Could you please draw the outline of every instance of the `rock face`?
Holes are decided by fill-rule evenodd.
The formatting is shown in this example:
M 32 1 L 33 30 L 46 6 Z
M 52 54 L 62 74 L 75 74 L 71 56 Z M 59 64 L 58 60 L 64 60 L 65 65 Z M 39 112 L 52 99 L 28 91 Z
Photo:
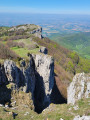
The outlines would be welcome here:
M 29 32 L 31 33 L 29 34 L 34 34 L 35 36 L 40 38 L 41 40 L 42 36 L 42 28 L 41 27 L 37 29 Z
M 7 80 L 5 73 L 4 66 L 0 65 L 0 85 L 7 84 L 8 81 Z
M 52 57 L 48 55 L 40 54 L 36 54 L 38 55 L 29 55 L 30 59 L 30 60 L 26 62 L 26 61 L 22 59 L 22 60 L 19 61 L 19 65 L 18 66 L 11 60 L 6 60 L 4 63 L 4 69 L 5 73 L 4 75 L 0 66 L 0 84 L 2 84 L 6 82 L 6 80 L 13 85 L 12 88 L 12 90 L 19 90 L 19 89 L 27 93 L 31 92 L 35 107 L 36 111 L 41 111 L 50 104 L 51 100 L 50 101 L 51 94 L 54 84 L 54 61 Z M 6 75 L 6 79 L 4 79 L 5 77 Z M 39 110 L 37 109 L 38 107 L 39 109 Z
M 35 73 L 35 64 L 33 59 L 31 56 L 30 61 L 27 65 L 28 66 L 23 66 L 23 72 L 25 80 L 26 92 L 31 92 L 32 94 L 32 96 L 35 88 L 35 80 L 36 82 Z
M 5 73 L 7 77 L 9 82 L 13 82 L 18 83 L 19 82 L 18 73 L 17 67 L 14 62 L 10 60 L 6 60 L 4 63 L 4 65 Z
M 76 101 L 81 99 L 84 98 L 90 98 L 90 76 L 88 76 L 84 73 L 79 73 L 81 74 L 76 74 L 73 79 L 73 80 L 67 90 L 67 94 L 68 94 L 67 98 L 68 104 L 71 103 L 71 104 L 75 104 Z
M 52 90 L 52 89 L 54 85 L 54 61 L 52 57 L 47 55 L 39 54 L 41 55 L 35 55 L 34 58 L 35 62 L 36 76 L 36 83 L 35 98 L 35 104 L 37 100 L 38 104 L 37 108 L 40 108 L 40 104 L 42 108 L 43 107 L 47 107 L 50 103 L 50 97 Z
M 15 83 L 17 88 L 24 86 L 23 87 L 23 91 L 25 92 L 29 92 L 33 93 L 34 92 L 35 84 L 35 73 L 34 62 L 32 58 L 31 58 L 29 62 L 27 63 L 29 64 L 24 63 L 26 62 L 22 60 L 20 63 L 20 68 L 17 67 L 15 63 L 11 60 L 6 60 L 4 63 L 5 73 L 9 82 L 14 82 Z
M 85 116 L 79 117 L 81 116 L 77 116 L 72 120 L 90 120 L 90 116 Z
M 38 26 L 39 25 L 29 24 L 24 24 L 26 25 L 15 26 L 9 29 L 8 31 L 12 31 L 10 32 L 15 31 L 21 31 L 19 30 L 23 31 L 27 31 L 24 33 L 32 34 L 36 35 L 35 36 L 40 38 L 41 40 L 42 36 L 42 27 Z
M 51 94 L 54 83 L 54 61 L 52 57 L 47 55 L 37 55 L 34 57 L 36 70 L 37 72 L 40 76 L 41 77 L 42 77 L 45 89 L 45 91 L 46 95 L 50 95 Z
M 40 47 L 40 50 L 39 50 L 41 53 L 48 54 L 48 51 L 46 47 Z

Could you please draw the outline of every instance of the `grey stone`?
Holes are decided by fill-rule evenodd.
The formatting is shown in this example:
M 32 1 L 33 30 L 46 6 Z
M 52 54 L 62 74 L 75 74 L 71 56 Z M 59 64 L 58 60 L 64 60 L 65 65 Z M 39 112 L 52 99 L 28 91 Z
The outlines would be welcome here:
M 41 89 L 40 92 L 41 94 L 41 91 L 44 95 L 45 93 L 43 100 L 43 104 L 51 103 L 50 102 L 50 97 L 52 90 L 52 89 L 54 85 L 54 60 L 51 56 L 42 54 L 39 54 L 37 55 L 34 56 L 35 63 L 35 67 L 37 68 L 35 68 L 37 72 L 36 77 L 37 75 L 37 79 L 36 80 L 38 83 L 35 84 L 39 84 L 39 82 L 42 82 L 42 83 L 38 88 L 38 92 L 40 88 Z M 42 89 L 39 87 L 42 86 Z M 41 80 L 41 81 L 38 80 L 42 79 Z M 43 90 L 44 88 L 44 92 Z
M 6 105 L 5 104 L 5 108 L 8 108 L 10 106 Z
M 0 107 L 3 107 L 5 105 L 1 104 L 0 103 Z
M 68 104 L 71 103 L 71 104 L 75 104 L 75 102 L 83 98 L 90 98 L 90 77 L 84 73 L 79 73 L 81 74 L 76 74 L 73 79 L 73 80 L 70 84 L 70 85 L 67 90 L 67 100 Z
M 15 63 L 11 60 L 6 60 L 4 63 L 4 65 L 5 73 L 7 77 L 9 82 L 16 82 L 17 83 L 19 79 L 18 76 L 18 71 Z
M 40 50 L 39 50 L 41 53 L 48 54 L 48 51 L 46 47 L 40 47 Z
M 27 116 L 25 115 L 29 115 L 29 112 L 26 112 L 24 115 Z
M 16 101 L 15 101 L 10 104 L 14 107 L 16 105 Z
M 11 60 L 6 60 L 4 63 L 5 73 L 9 82 L 14 82 L 17 86 L 18 87 L 24 86 L 23 87 L 25 92 L 29 92 L 33 93 L 35 85 L 35 71 L 34 73 L 35 69 L 34 71 L 35 68 L 33 67 L 34 65 L 33 66 L 34 62 L 32 58 L 31 58 L 29 62 L 27 63 L 27 67 L 25 61 L 22 60 L 20 63 L 20 66 L 22 67 L 18 68 L 15 63 Z M 13 87 L 12 85 L 13 89 L 15 89 L 14 85 Z
M 20 66 L 18 67 L 15 63 L 14 61 L 10 60 L 5 60 L 4 64 L 5 74 L 7 77 L 8 82 L 11 83 L 11 90 L 16 90 L 17 92 L 22 91 L 27 92 L 25 93 L 31 92 L 32 94 L 32 98 L 35 103 L 35 100 L 33 99 L 36 99 L 36 104 L 37 104 L 37 100 L 38 100 L 40 104 L 38 104 L 38 105 L 42 107 L 42 109 L 49 105 L 51 101 L 50 98 L 51 94 L 54 84 L 54 60 L 51 56 L 43 54 L 31 55 L 30 53 L 29 58 L 30 56 L 30 60 L 26 62 L 25 60 L 18 61 L 20 62 Z M 14 104 L 16 103 L 12 103 L 12 106 L 16 105 Z M 40 97 L 40 101 L 39 99 Z
M 60 120 L 65 120 L 61 118 L 60 118 Z
M 8 31 L 20 31 L 18 30 L 29 31 L 26 33 L 30 34 L 34 34 L 35 36 L 40 38 L 41 40 L 42 36 L 42 27 L 41 27 L 37 25 L 29 24 L 25 24 L 27 25 L 16 26 L 9 29 Z M 34 29 L 34 30 L 33 31 L 33 29 Z
M 77 105 L 73 107 L 75 109 L 73 110 L 78 110 L 79 109 L 78 105 Z
M 74 116 L 76 117 L 72 120 L 90 120 L 90 116 L 84 116 L 80 117 L 78 114 L 78 116 Z
M 29 62 L 27 66 L 25 67 L 23 72 L 25 77 L 25 80 L 26 92 L 29 92 L 29 90 L 32 94 L 34 92 L 35 86 L 35 66 L 33 58 L 31 57 Z M 24 88 L 24 90 L 25 90 L 25 89 Z
M 17 107 L 13 107 L 10 109 L 14 110 L 18 108 L 18 106 Z
M 38 29 L 31 31 L 30 30 L 30 34 L 34 34 L 35 36 L 40 38 L 41 40 L 42 36 L 42 28 L 40 26 Z

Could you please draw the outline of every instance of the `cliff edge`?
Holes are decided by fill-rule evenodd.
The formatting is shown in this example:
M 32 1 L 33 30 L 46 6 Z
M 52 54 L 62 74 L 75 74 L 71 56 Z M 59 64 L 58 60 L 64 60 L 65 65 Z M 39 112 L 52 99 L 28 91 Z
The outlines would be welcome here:
M 79 73 L 75 75 L 72 82 L 71 81 L 70 85 L 67 90 L 67 95 L 68 93 L 67 97 L 68 105 L 69 103 L 74 104 L 79 100 L 85 98 L 90 98 L 90 76 L 85 74 L 86 73 Z
M 20 66 L 17 66 L 15 62 L 11 60 L 5 60 L 3 69 L 4 70 L 0 69 L 0 84 L 5 85 L 5 84 L 9 84 L 13 83 L 14 85 L 13 87 L 12 85 L 12 90 L 17 90 L 22 89 L 20 90 L 26 93 L 27 93 L 31 92 L 34 105 L 35 105 L 35 111 L 40 112 L 49 105 L 51 101 L 50 98 L 51 93 L 54 85 L 54 61 L 52 57 L 48 55 L 40 54 L 32 55 L 30 54 L 29 56 L 30 60 L 28 62 L 22 59 L 22 60 L 18 62 L 20 62 Z M 6 78 L 6 81 L 5 79 L 1 79 L 3 78 L 1 77 Z M 2 75 L 3 71 L 5 74 Z

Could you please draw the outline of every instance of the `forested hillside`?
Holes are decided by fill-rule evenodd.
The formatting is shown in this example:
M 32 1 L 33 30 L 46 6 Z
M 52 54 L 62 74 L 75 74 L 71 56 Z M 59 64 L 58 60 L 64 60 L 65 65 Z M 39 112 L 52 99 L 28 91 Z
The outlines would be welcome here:
M 50 38 L 51 39 L 55 41 L 59 44 L 69 49 L 76 51 L 78 54 L 79 52 L 79 55 L 85 58 L 86 58 L 90 59 L 90 32 L 80 32 L 82 33 L 67 34 L 69 35 L 62 34 L 64 35 L 55 34 L 51 35 Z

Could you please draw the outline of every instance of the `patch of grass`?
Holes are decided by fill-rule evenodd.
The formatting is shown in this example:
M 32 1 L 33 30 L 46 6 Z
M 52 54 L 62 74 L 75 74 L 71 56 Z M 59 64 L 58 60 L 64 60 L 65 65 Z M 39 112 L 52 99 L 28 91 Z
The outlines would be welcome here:
M 31 44 L 34 42 L 30 40 L 32 39 L 29 38 L 27 39 L 23 39 L 13 40 L 16 42 L 22 42 L 26 45 Z
M 16 101 L 16 105 L 15 103 L 14 107 L 6 108 L 0 107 L 0 119 L 5 120 L 11 120 L 13 119 L 12 112 L 17 113 L 17 117 L 16 115 L 15 120 L 46 120 L 44 119 L 49 120 L 60 120 L 60 118 L 64 119 L 65 120 L 73 120 L 73 118 L 77 115 L 83 116 L 84 115 L 90 115 L 90 104 L 89 106 L 90 102 L 90 98 L 86 99 L 82 99 L 78 101 L 75 105 L 76 106 L 77 104 L 79 108 L 78 110 L 74 110 L 74 106 L 66 104 L 50 104 L 50 106 L 44 110 L 41 114 L 38 114 L 33 111 L 33 106 L 34 108 L 32 100 L 29 98 L 31 98 L 31 94 L 29 93 L 25 93 L 22 91 L 18 91 L 20 92 L 13 91 L 12 94 L 11 93 L 13 99 L 11 99 L 12 104 L 15 100 Z M 7 85 L 7 87 L 9 88 L 13 85 L 11 84 Z M 14 108 L 16 109 L 11 109 Z M 25 113 L 27 112 L 28 114 Z M 28 107 L 25 107 L 26 106 Z
M 25 58 L 29 57 L 27 55 L 27 53 L 38 53 L 39 49 L 40 48 L 38 48 L 31 50 L 26 49 L 28 48 L 23 48 L 13 47 L 10 49 L 12 50 L 21 57 Z

